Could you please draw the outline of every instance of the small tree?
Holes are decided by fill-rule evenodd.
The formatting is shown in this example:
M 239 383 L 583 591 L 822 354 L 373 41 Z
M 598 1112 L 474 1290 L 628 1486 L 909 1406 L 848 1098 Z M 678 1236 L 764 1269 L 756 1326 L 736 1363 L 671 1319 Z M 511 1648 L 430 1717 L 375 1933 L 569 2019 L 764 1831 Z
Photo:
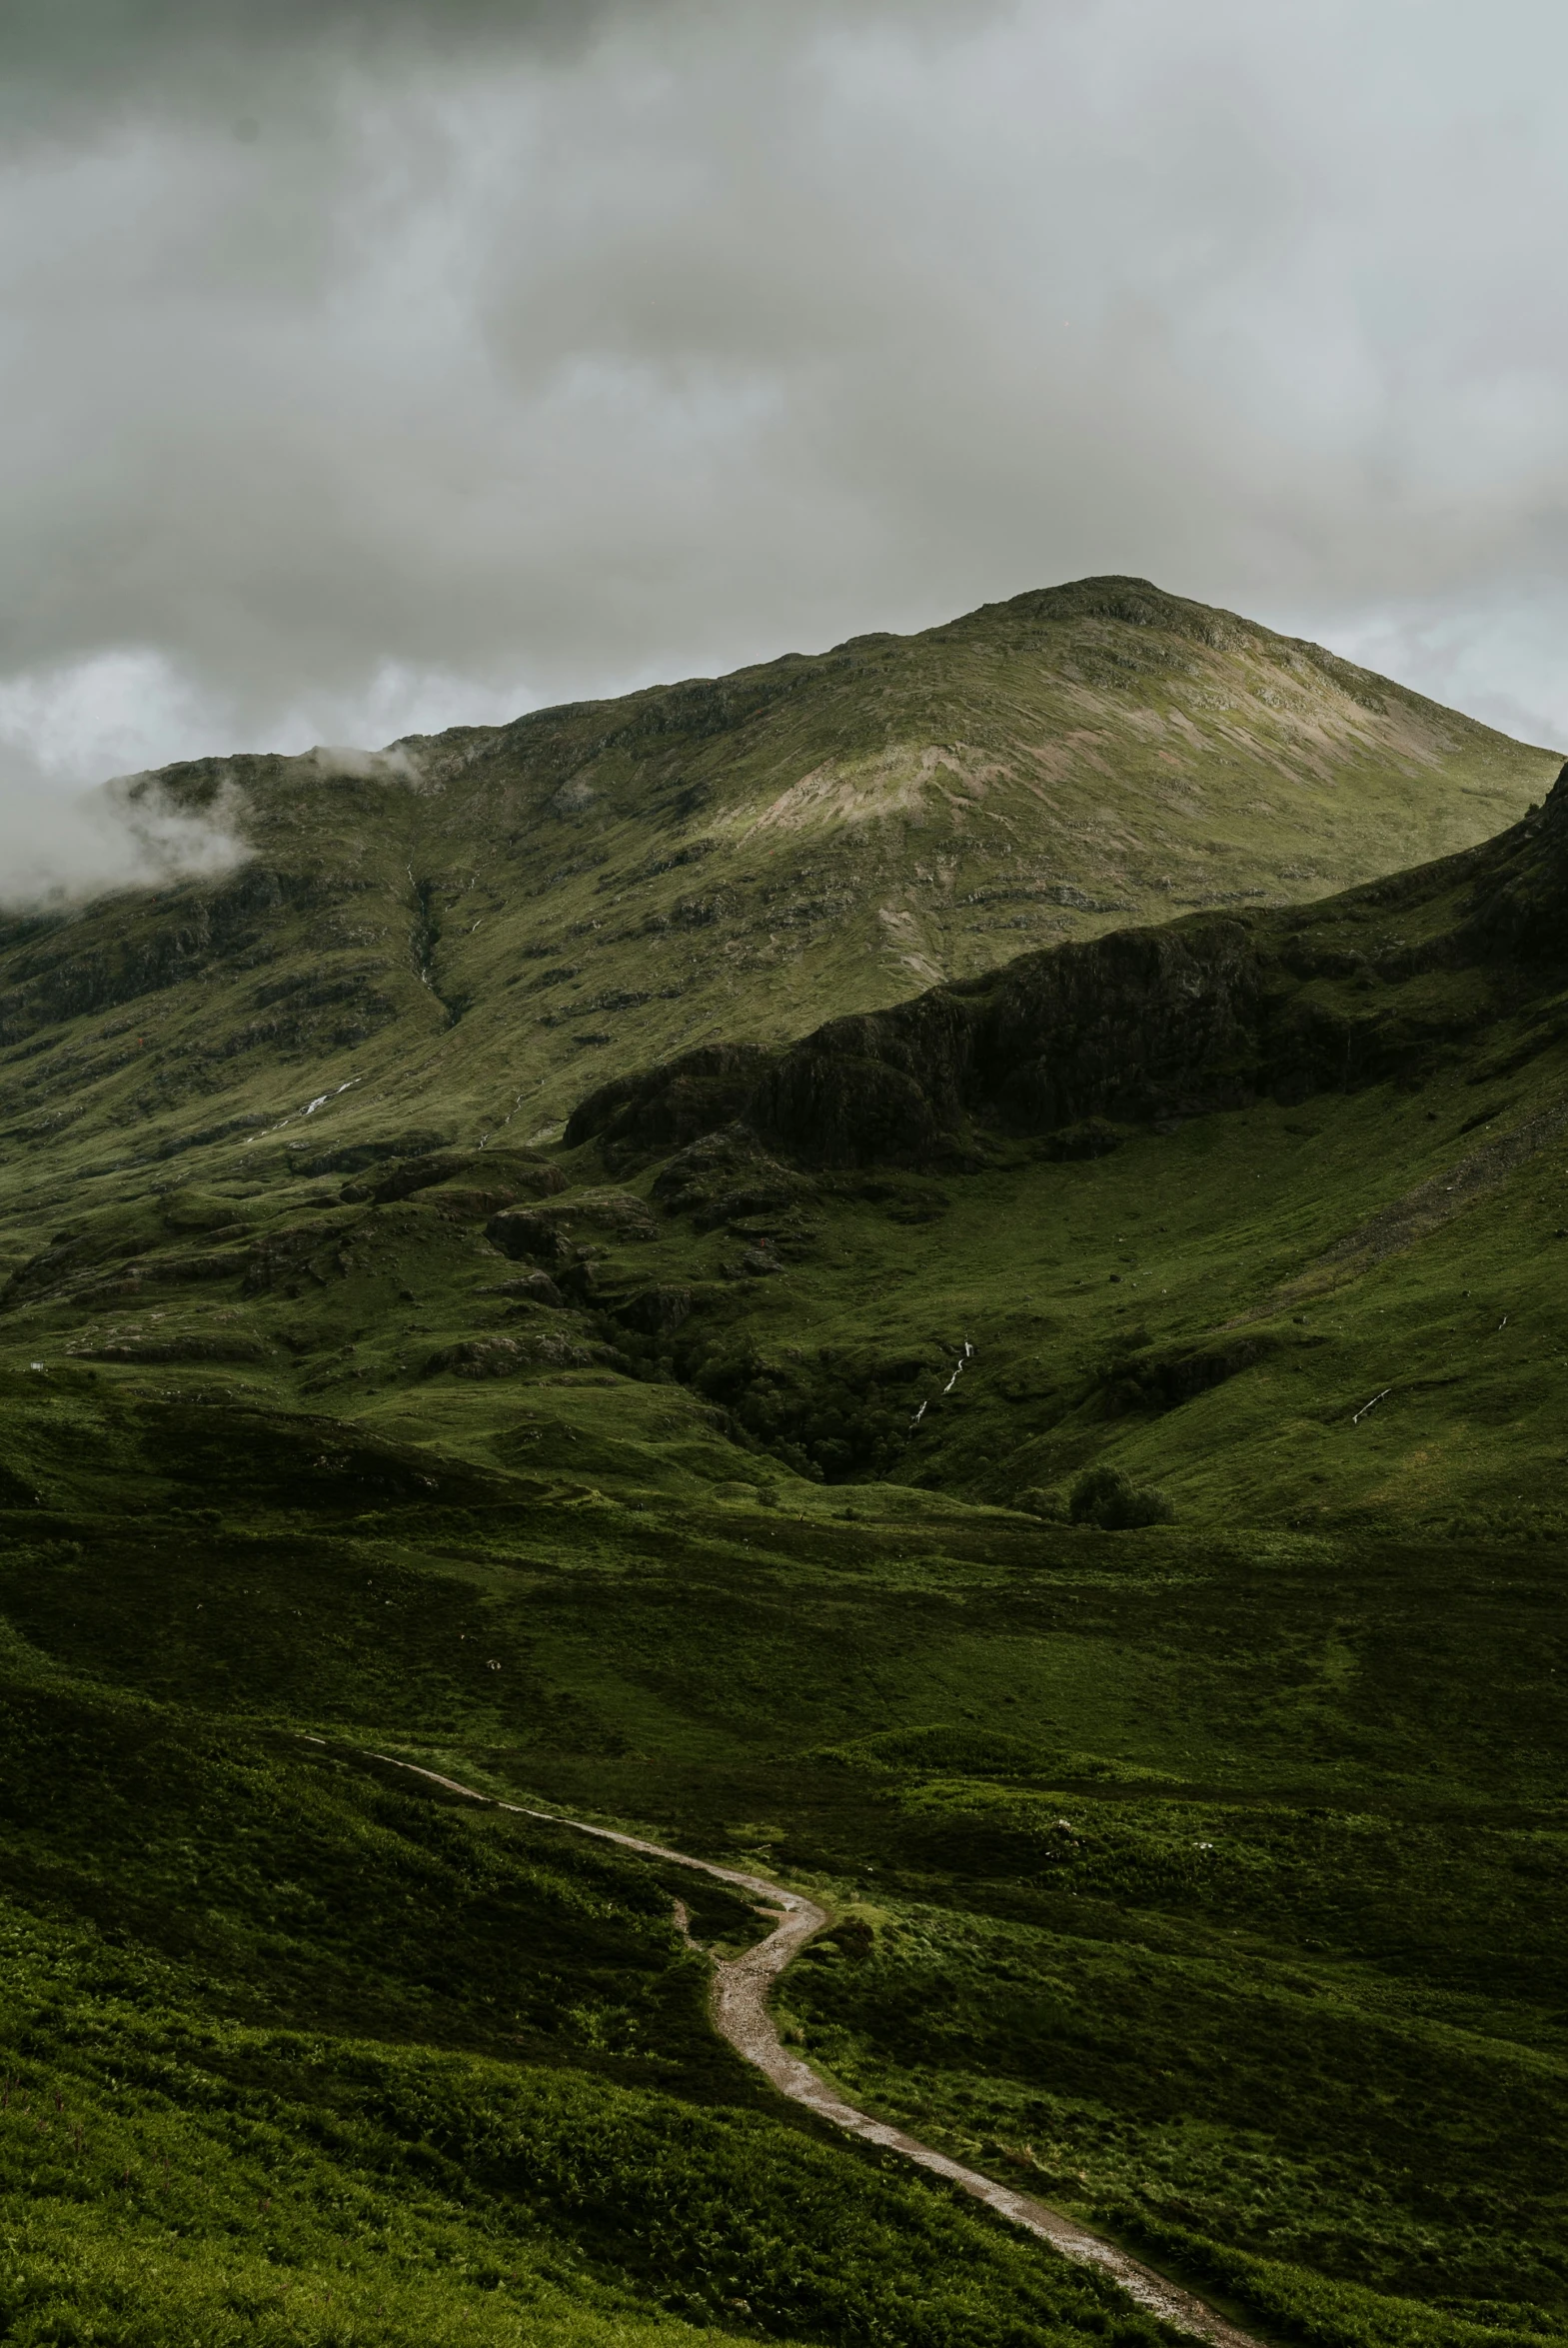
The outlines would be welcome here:
M 1175 1510 L 1167 1495 L 1156 1487 L 1134 1484 L 1124 1471 L 1107 1465 L 1088 1468 L 1073 1483 L 1068 1506 L 1069 1520 L 1076 1524 L 1090 1523 L 1107 1530 L 1128 1529 L 1172 1520 Z

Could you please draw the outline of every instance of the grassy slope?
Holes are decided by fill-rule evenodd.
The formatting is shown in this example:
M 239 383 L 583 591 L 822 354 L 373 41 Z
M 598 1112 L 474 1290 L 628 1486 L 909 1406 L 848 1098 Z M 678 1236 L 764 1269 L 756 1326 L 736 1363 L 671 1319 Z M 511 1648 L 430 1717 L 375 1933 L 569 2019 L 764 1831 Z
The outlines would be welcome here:
M 418 788 L 402 766 L 349 778 L 310 758 L 212 761 L 169 771 L 159 788 L 188 806 L 234 791 L 257 862 L 227 882 L 122 896 L 71 916 L 13 920 L 0 939 L 0 1208 L 28 1212 L 175 1150 L 198 1168 L 237 1166 L 248 1120 L 302 1138 L 305 1104 L 340 1087 L 306 1138 L 434 1127 L 465 1141 L 521 1121 L 526 1134 L 559 1120 L 592 1083 L 712 1036 L 784 1039 L 834 1013 L 895 1002 L 922 984 L 991 969 L 1019 950 L 1204 903 L 1294 901 L 1479 840 L 1543 795 L 1552 760 L 1310 647 L 1132 582 L 1090 581 L 997 605 L 917 637 L 863 639 L 832 653 L 412 744 Z
M 711 1301 L 676 1343 L 687 1376 L 789 1458 L 1047 1509 L 1083 1465 L 1104 1459 L 1168 1488 L 1184 1516 L 1210 1522 L 1364 1523 L 1559 1535 L 1565 1531 L 1561 1403 L 1568 1361 L 1568 1140 L 1556 1115 L 1568 1066 L 1550 1052 L 1477 1129 L 1478 1092 L 1462 1076 L 1406 1093 L 1392 1086 L 1287 1111 L 1268 1104 L 1129 1139 L 1112 1157 L 1082 1165 L 1034 1163 L 1024 1148 L 980 1174 L 944 1179 L 930 1220 L 911 1223 L 830 1191 L 812 1200 L 810 1253 L 765 1279 L 720 1282 L 744 1251 L 738 1235 L 672 1232 L 660 1242 L 660 1278 L 711 1282 Z M 1151 1383 L 1163 1366 L 1189 1363 L 1214 1382 L 1171 1407 Z M 965 1338 L 976 1348 L 954 1392 L 942 1392 Z M 1434 1190 L 1438 1211 L 1405 1219 L 1401 1203 Z M 1380 1392 L 1385 1398 L 1358 1424 L 1351 1413 Z
M 235 1149 L 207 1187 L 166 1164 L 128 1172 L 25 1265 L 2 1300 L 0 1350 L 33 1398 L 9 1454 L 17 1491 L 43 1493 L 71 1441 L 60 1379 L 73 1364 L 98 1363 L 103 1385 L 314 1411 L 498 1468 L 674 1497 L 790 1474 L 873 1479 L 1048 1514 L 1083 1464 L 1106 1460 L 1168 1487 L 1185 1520 L 1559 1534 L 1568 1253 L 1561 971 L 1475 946 L 1471 911 L 1480 864 L 1439 865 L 1398 910 L 1397 963 L 1379 968 L 1391 917 L 1376 890 L 1289 918 L 1276 1024 L 1300 1007 L 1369 1066 L 1393 1039 L 1396 1075 L 1363 1088 L 1125 1128 L 1108 1156 L 1056 1160 L 1058 1139 L 978 1135 L 965 1173 L 800 1173 L 765 1159 L 675 1187 L 669 1165 L 609 1178 L 595 1152 L 452 1154 L 400 1177 L 395 1166 L 301 1177 L 286 1135 Z M 511 1199 L 545 1219 L 510 1260 L 492 1216 Z M 1507 858 L 1538 855 L 1528 832 L 1500 845 Z M 976 1349 L 950 1392 L 951 1367 L 966 1339 Z
M 701 1965 L 676 1940 L 666 1894 L 646 1867 L 601 1855 L 561 1831 L 447 1809 L 290 1738 L 111 1697 L 40 1670 L 11 1680 L 4 1726 L 8 1864 L 0 2298 L 8 2339 L 181 2343 L 463 2340 L 675 2344 L 702 2328 L 790 2339 L 1067 2340 L 1103 2319 L 1105 2292 L 1053 2271 L 923 2191 L 781 2121 L 705 2023 Z M 718 1892 L 696 1900 L 698 1929 L 745 1934 L 752 1920 Z M 1112 2338 L 1155 2337 L 1111 2316 Z
M 387 1507 L 383 1456 L 312 1492 L 255 1421 L 193 1458 L 190 1407 L 113 1397 L 84 1371 L 76 1405 L 117 1453 L 120 1506 L 10 1515 L 0 1599 L 20 1646 L 7 1714 L 8 1877 L 17 1927 L 50 1943 L 37 1997 L 11 2016 L 21 2076 L 66 2081 L 68 2108 L 128 2080 L 138 2156 L 224 2177 L 185 2202 L 180 2239 L 223 2236 L 225 2289 L 260 2291 L 241 2250 L 314 2289 L 350 2288 L 372 2208 L 400 2212 L 399 2273 L 433 2263 L 402 2322 L 459 2321 L 500 2273 L 565 2282 L 586 2323 L 605 2290 L 684 2313 L 739 2298 L 770 2335 L 831 2338 L 826 2301 L 890 2339 L 1050 2338 L 1087 2317 L 1047 2256 L 963 2233 L 945 2255 L 930 2198 L 885 2178 L 874 2232 L 850 2149 L 811 2151 L 702 2032 L 699 1985 L 643 1868 L 345 1771 L 335 1756 L 367 1745 L 425 1755 L 507 1789 L 656 1827 L 691 1849 L 764 1863 L 825 1893 L 840 1927 L 784 1986 L 785 2020 L 844 2084 L 941 2141 L 1090 2215 L 1242 2305 L 1267 2332 L 1319 2342 L 1519 2342 L 1568 2327 L 1562 2256 L 1563 2069 L 1560 1550 L 1294 1534 L 1081 1533 L 858 1485 L 808 1507 L 646 1492 L 637 1504 L 525 1483 Z M 146 2210 L 112 2191 L 122 2139 L 93 2173 L 40 2168 L 23 2129 L 29 2290 L 57 2305 L 55 2195 L 91 2209 L 109 2261 L 135 2257 Z M 242 2216 L 311 2154 L 283 2239 Z M 139 2304 L 125 2338 L 211 2337 L 175 2326 Z M 159 1504 L 182 1470 L 201 1474 L 200 1507 Z M 718 1938 L 746 1928 L 721 1900 L 697 1927 Z M 508 2128 L 528 2135 L 523 2167 L 494 2150 Z
M 1038 898 L 962 902 L 1001 881 L 958 802 L 1003 806 L 1026 875 L 1133 902 L 1187 842 L 1276 891 L 1279 818 L 1245 808 L 1282 744 L 1319 854 L 1337 830 L 1353 869 L 1465 838 L 1462 793 L 1538 794 L 1538 761 L 1454 721 L 1245 632 L 1220 642 L 1025 601 L 920 641 L 855 648 L 784 700 L 637 697 L 647 730 L 599 751 L 591 799 L 547 812 L 606 728 L 602 711 L 536 722 L 422 800 L 279 766 L 261 777 L 270 882 L 213 905 L 129 900 L 11 943 L 11 1261 L 66 1233 L 0 1316 L 0 1553 L 10 1987 L 1 2307 L 19 2339 L 656 2339 L 695 2321 L 783 2338 L 1033 2342 L 1092 2332 L 1112 2302 L 1047 2258 L 795 2122 L 716 2046 L 651 1872 L 379 1778 L 353 1755 L 373 1745 L 788 1872 L 827 1895 L 841 1928 L 784 1986 L 789 2024 L 846 2084 L 929 2135 L 1087 2212 L 1237 2304 L 1260 2332 L 1344 2348 L 1564 2335 L 1560 1453 L 1561 1054 L 1535 1003 L 1444 997 L 1425 1083 L 1197 1118 L 1078 1166 L 993 1137 L 976 1174 L 802 1180 L 784 1204 L 703 1220 L 648 1208 L 657 1168 L 609 1185 L 591 1154 L 568 1159 L 566 1304 L 496 1291 L 531 1268 L 495 1251 L 485 1168 L 381 1203 L 307 1165 L 363 1140 L 483 1127 L 702 1029 L 763 1036 L 905 991 L 913 964 L 864 952 L 894 874 L 935 968 L 982 968 Z M 904 830 L 846 820 L 843 780 L 783 810 L 838 809 L 821 832 L 756 822 L 797 775 L 908 740 L 997 752 L 1000 699 L 1037 694 L 1007 740 L 1062 745 L 1087 695 L 1101 740 L 926 809 L 949 864 L 927 906 Z M 1186 697 L 1241 759 L 1225 815 L 1184 831 L 1146 798 Z M 1097 1456 L 1165 1482 L 1181 1507 L 1170 1530 L 1102 1536 L 1048 1520 L 1063 1483 Z M 604 1018 L 606 1047 L 517 1012 L 572 990 L 653 994 Z M 621 894 L 592 971 L 536 989 L 562 941 Z M 1142 853 L 1160 822 L 1158 870 L 1085 814 L 1103 755 Z M 1222 1355 L 1230 1375 L 1158 1407 L 1161 1365 Z M 1357 825 L 1301 761 L 1334 725 Z M 650 808 L 674 843 L 717 842 L 693 867 L 650 873 Z M 1035 786 L 1071 791 L 1072 835 L 1022 825 Z M 814 929 L 776 923 L 810 885 L 807 853 L 833 875 Z M 365 1082 L 303 1128 L 272 1114 L 360 1072 Z M 690 1290 L 690 1316 L 660 1330 L 648 1289 Z M 580 866 L 527 896 L 558 833 Z M 719 1940 L 753 1927 L 716 1898 L 698 1928 Z M 758 843 L 784 832 L 778 897 L 767 901 Z M 1315 989 L 1354 1013 L 1366 972 Z M 938 1394 L 965 1334 L 978 1348 L 951 1396 Z

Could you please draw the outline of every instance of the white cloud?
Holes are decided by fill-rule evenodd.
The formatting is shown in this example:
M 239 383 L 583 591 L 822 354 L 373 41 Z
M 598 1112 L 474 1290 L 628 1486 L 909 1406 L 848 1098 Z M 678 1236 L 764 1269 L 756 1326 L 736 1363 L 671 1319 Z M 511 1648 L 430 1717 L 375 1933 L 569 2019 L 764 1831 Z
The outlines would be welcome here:
M 14 752 L 0 753 L 0 909 L 61 903 L 124 887 L 152 885 L 193 876 L 215 876 L 232 868 L 245 854 L 242 832 L 243 811 L 236 795 L 223 795 L 208 813 L 194 818 L 164 803 L 155 793 L 135 799 L 115 780 L 89 790 L 66 789 Z
M 69 784 L 89 775 L 115 774 L 149 766 L 156 760 L 200 755 L 212 746 L 207 730 L 212 716 L 162 653 L 145 649 L 113 652 L 53 669 L 24 672 L 0 684 L 0 746 L 34 766 L 41 775 Z

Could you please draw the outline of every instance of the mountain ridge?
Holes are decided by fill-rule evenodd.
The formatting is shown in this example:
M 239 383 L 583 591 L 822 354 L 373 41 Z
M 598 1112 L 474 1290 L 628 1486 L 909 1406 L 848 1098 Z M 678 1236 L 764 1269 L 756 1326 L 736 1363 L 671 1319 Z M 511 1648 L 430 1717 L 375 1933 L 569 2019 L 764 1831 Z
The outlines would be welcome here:
M 577 1108 L 565 1131 L 568 1148 L 597 1139 L 625 1160 L 646 1127 L 661 1149 L 738 1119 L 821 1165 L 962 1161 L 961 1126 L 980 1115 L 1015 1133 L 1042 1134 L 1087 1118 L 1173 1119 L 1244 1106 L 1264 1094 L 1289 1107 L 1331 1086 L 1341 1090 L 1435 1069 L 1457 1041 L 1512 1007 L 1467 995 L 1440 1003 L 1442 983 L 1495 966 L 1548 964 L 1568 918 L 1568 764 L 1540 809 L 1484 846 L 1289 912 L 1191 916 L 1158 929 L 1130 929 L 1020 957 L 987 975 L 925 993 L 896 1008 L 834 1020 L 779 1054 L 712 1051 L 600 1089 Z M 1428 929 L 1412 940 L 1367 937 L 1365 918 L 1386 913 Z M 1349 981 L 1384 998 L 1373 1008 L 1311 991 L 1313 981 Z M 1414 1006 L 1409 983 L 1429 982 Z
M 528 1102 L 527 1131 L 560 1122 L 600 1076 L 631 1070 L 713 1036 L 782 1043 L 834 1013 L 876 1010 L 929 983 L 979 976 L 1029 943 L 1056 943 L 1178 910 L 1182 896 L 1258 903 L 1310 893 L 1468 844 L 1541 796 L 1552 768 L 1539 754 L 1318 651 L 1132 581 L 1093 581 L 1013 599 L 914 638 L 854 638 L 836 652 L 453 733 L 345 762 L 331 754 L 191 762 L 130 786 L 148 805 L 240 809 L 250 855 L 232 875 L 0 922 L 0 1132 L 25 1149 L 69 1120 L 150 1154 L 190 1131 L 198 1102 L 274 1125 L 341 1084 L 419 1117 L 417 1067 L 440 1083 L 458 1134 L 500 1132 Z

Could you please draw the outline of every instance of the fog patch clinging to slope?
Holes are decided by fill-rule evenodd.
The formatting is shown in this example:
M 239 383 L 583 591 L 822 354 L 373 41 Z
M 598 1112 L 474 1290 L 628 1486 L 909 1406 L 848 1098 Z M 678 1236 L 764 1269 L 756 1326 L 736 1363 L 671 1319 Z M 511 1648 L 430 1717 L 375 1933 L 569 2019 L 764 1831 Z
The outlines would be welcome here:
M 196 816 L 169 803 L 145 778 L 118 778 L 87 789 L 65 788 L 12 753 L 0 751 L 0 840 L 5 846 L 0 872 L 0 906 L 9 912 L 62 906 L 122 888 L 157 886 L 188 877 L 214 878 L 232 869 L 249 854 L 239 830 L 244 807 L 236 790 L 222 791 L 211 808 Z

